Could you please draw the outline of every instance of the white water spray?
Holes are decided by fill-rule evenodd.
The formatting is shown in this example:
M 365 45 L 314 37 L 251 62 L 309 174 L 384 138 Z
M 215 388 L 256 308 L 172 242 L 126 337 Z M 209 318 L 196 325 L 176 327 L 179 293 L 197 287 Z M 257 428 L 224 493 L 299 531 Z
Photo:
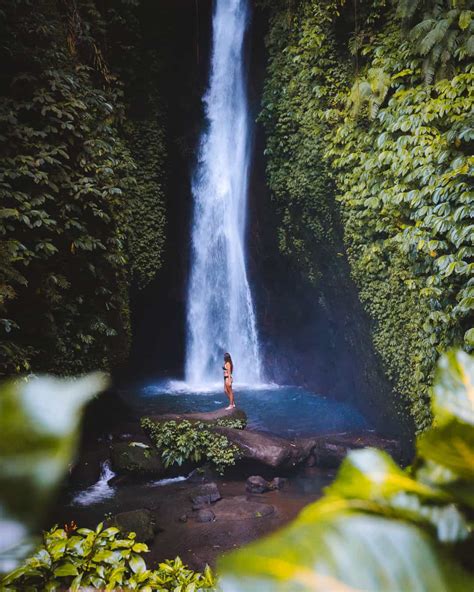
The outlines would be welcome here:
M 199 159 L 193 183 L 194 215 L 192 234 L 192 263 L 188 299 L 187 321 L 188 327 L 186 370 L 186 381 L 193 386 L 214 383 L 222 376 L 221 366 L 223 353 L 228 350 L 233 357 L 236 380 L 241 383 L 259 383 L 261 378 L 260 361 L 254 309 L 247 276 L 244 246 L 250 149 L 248 108 L 244 80 L 243 57 L 243 43 L 248 20 L 248 0 L 216 0 L 213 18 L 213 47 L 209 88 L 204 99 L 208 127 L 201 140 Z
M 114 488 L 107 483 L 116 475 L 111 468 L 108 460 L 101 464 L 101 473 L 98 481 L 93 485 L 89 487 L 75 496 L 72 501 L 72 505 L 88 506 L 100 502 L 113 496 L 115 492 Z

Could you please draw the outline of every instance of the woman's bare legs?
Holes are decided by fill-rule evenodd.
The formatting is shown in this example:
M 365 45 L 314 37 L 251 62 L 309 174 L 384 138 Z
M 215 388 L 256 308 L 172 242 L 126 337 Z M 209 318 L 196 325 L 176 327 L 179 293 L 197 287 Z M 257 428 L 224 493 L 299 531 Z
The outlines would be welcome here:
M 226 379 L 225 384 L 225 392 L 229 399 L 229 406 L 226 408 L 229 409 L 235 408 L 234 396 L 232 388 L 232 386 L 229 379 Z
M 224 391 L 229 400 L 229 407 L 230 405 L 230 396 L 228 390 L 227 384 L 227 380 L 224 380 Z

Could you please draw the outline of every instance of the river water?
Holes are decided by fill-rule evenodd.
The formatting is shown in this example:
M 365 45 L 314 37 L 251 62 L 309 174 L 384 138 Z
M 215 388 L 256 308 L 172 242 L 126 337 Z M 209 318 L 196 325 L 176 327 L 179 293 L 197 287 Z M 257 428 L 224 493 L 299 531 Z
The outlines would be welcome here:
M 357 409 L 352 405 L 319 395 L 299 387 L 270 385 L 251 386 L 235 384 L 236 405 L 246 412 L 248 419 L 248 427 L 286 437 L 296 437 L 347 431 L 360 432 L 372 427 Z M 222 386 L 198 390 L 190 389 L 187 384 L 175 381 L 159 382 L 129 392 L 127 398 L 142 414 L 187 413 L 214 411 L 228 404 Z

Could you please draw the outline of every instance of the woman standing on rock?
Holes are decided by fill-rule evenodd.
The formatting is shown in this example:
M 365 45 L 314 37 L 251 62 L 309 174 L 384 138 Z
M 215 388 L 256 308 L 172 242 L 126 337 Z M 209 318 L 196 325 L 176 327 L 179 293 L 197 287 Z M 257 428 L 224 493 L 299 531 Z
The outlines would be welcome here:
M 232 359 L 229 353 L 224 353 L 224 366 L 222 367 L 224 372 L 224 390 L 229 399 L 229 406 L 225 409 L 229 410 L 235 408 L 234 397 L 232 386 L 233 379 L 232 376 L 233 368 L 233 364 Z

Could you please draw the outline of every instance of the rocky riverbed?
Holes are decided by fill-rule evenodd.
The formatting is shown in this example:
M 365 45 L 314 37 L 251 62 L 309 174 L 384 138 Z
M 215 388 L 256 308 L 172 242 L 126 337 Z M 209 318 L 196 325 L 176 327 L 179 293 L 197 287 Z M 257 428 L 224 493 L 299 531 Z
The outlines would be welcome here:
M 54 521 L 63 524 L 73 520 L 81 526 L 93 526 L 102 519 L 127 531 L 135 530 L 139 538 L 148 543 L 151 551 L 147 558 L 149 564 L 179 555 L 193 568 L 200 569 L 207 563 L 213 565 L 218 555 L 265 535 L 290 521 L 304 506 L 318 498 L 334 477 L 336 468 L 350 449 L 372 446 L 387 450 L 396 457 L 400 454 L 398 441 L 380 437 L 371 432 L 327 434 L 304 438 L 282 438 L 265 432 L 216 426 L 216 421 L 224 418 L 242 420 L 245 416 L 243 410 L 232 411 L 221 410 L 211 413 L 160 415 L 150 417 L 155 422 L 186 420 L 204 422 L 239 448 L 241 456 L 236 465 L 226 470 L 224 476 L 217 474 L 209 465 L 197 466 L 192 464 L 166 468 L 148 436 L 141 428 L 138 418 L 119 422 L 109 432 L 83 444 L 81 455 L 73 468 L 53 514 Z

